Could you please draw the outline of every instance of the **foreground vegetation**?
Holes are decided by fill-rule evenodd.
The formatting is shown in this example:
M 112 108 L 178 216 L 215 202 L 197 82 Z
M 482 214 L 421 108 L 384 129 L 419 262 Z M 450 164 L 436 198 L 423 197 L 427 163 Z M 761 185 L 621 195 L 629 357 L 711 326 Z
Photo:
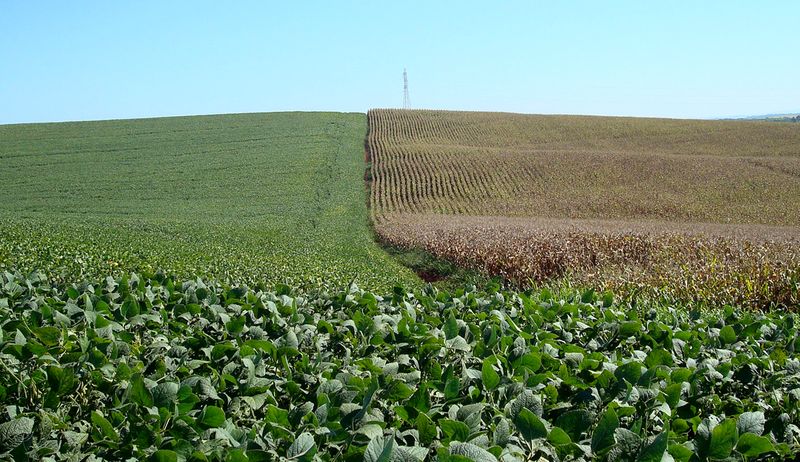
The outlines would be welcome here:
M 382 240 L 392 246 L 425 251 L 465 267 L 510 279 L 521 287 L 566 278 L 576 284 L 635 295 L 640 293 L 707 302 L 712 305 L 735 304 L 756 308 L 795 307 L 800 303 L 800 185 L 800 131 L 789 125 L 736 121 L 703 121 L 431 111 L 373 110 L 369 112 L 370 199 L 375 228 Z
M 372 241 L 363 185 L 363 141 L 366 131 L 364 114 L 304 113 L 272 113 L 92 122 L 0 126 L 0 179 L 5 193 L 0 203 L 0 266 L 42 271 L 54 280 L 75 281 L 161 268 L 187 278 L 205 274 L 223 280 L 316 286 L 322 281 L 344 285 L 354 279 L 362 286 L 377 290 L 389 290 L 395 283 L 414 284 L 417 277 L 390 258 Z
M 195 280 L 181 281 L 161 275 L 98 279 L 91 284 L 53 286 L 36 274 L 25 277 L 5 272 L 0 278 L 0 401 L 6 410 L 0 418 L 0 458 L 19 460 L 82 460 L 88 455 L 106 460 L 325 460 L 408 461 L 429 459 L 484 462 L 499 460 L 635 460 L 640 461 L 771 460 L 800 450 L 800 361 L 797 316 L 783 313 L 757 314 L 727 309 L 715 317 L 664 305 L 655 309 L 617 304 L 610 294 L 500 291 L 496 287 L 447 293 L 429 289 L 410 294 L 399 287 L 386 297 L 357 289 L 297 293 L 282 285 L 273 291 Z

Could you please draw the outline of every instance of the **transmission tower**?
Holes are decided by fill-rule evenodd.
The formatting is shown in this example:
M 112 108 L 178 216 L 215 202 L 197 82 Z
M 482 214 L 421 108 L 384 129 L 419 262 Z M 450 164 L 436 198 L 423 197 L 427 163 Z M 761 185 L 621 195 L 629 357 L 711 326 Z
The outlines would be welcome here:
M 405 68 L 404 69 L 403 74 L 404 88 L 403 105 L 403 109 L 410 109 L 410 101 L 409 94 L 408 81 L 407 72 Z

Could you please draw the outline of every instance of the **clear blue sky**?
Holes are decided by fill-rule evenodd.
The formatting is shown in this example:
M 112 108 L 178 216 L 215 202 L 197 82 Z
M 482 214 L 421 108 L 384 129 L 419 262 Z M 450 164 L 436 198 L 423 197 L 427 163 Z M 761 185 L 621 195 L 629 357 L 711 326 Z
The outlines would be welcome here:
M 289 110 L 365 111 L 372 107 L 396 107 L 402 105 L 402 69 L 408 67 L 412 107 L 424 108 L 705 118 L 800 111 L 800 1 L 483 1 L 363 1 L 353 2 L 235 1 L 67 1 L 0 0 L 0 123 L 142 117 L 171 115 Z

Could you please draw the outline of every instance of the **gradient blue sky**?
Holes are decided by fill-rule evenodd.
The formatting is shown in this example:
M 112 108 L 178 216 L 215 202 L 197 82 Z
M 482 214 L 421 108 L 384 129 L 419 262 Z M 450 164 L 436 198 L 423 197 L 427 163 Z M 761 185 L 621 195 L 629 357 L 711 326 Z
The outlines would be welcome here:
M 422 108 L 705 118 L 800 111 L 800 1 L 483 1 L 222 2 L 218 1 L 32 1 L 0 0 L 0 123 L 143 117 L 170 115 L 291 110 L 365 111 L 373 107 L 396 107 L 402 105 L 402 69 L 408 67 L 412 107 Z

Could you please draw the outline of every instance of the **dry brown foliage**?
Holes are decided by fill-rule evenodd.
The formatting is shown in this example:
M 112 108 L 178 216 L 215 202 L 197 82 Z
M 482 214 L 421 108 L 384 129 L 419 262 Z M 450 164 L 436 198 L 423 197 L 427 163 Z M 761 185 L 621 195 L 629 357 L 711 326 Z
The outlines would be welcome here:
M 378 233 L 390 244 L 421 248 L 463 265 L 498 274 L 520 284 L 566 277 L 574 282 L 624 291 L 650 291 L 682 298 L 752 306 L 797 305 L 800 256 L 800 130 L 795 126 L 752 122 L 706 121 L 390 110 L 374 110 L 369 113 L 368 157 L 371 162 L 371 208 Z

